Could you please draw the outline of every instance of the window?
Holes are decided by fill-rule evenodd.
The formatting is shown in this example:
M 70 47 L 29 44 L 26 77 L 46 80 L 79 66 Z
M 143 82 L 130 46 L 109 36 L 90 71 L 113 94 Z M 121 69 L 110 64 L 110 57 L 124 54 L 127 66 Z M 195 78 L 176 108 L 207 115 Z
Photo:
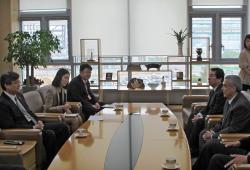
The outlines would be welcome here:
M 29 32 L 31 34 L 36 31 L 40 30 L 40 21 L 34 20 L 30 20 L 32 21 L 22 21 L 22 31 L 27 32 Z
M 192 37 L 208 37 L 210 40 L 209 48 L 210 56 L 212 59 L 212 63 L 233 63 L 237 62 L 240 52 L 243 47 L 242 41 L 246 32 L 246 8 L 239 8 L 231 9 L 223 8 L 218 8 L 209 9 L 207 5 L 207 8 L 196 10 L 190 7 L 190 29 L 192 33 Z M 195 39 L 192 43 L 193 43 L 193 47 L 198 47 L 203 48 L 204 44 L 199 39 Z
M 203 48 L 203 53 L 205 56 L 209 55 L 210 59 L 212 56 L 212 48 L 209 52 L 209 49 L 206 48 L 208 48 L 212 45 L 213 35 L 213 22 L 211 17 L 205 18 L 198 18 L 194 17 L 193 19 L 192 17 L 192 38 L 193 36 L 192 43 L 193 49 L 193 54 L 196 55 L 195 49 L 198 48 Z M 204 49 L 208 49 L 207 50 L 204 52 Z M 209 54 L 207 54 L 208 52 Z M 210 42 L 207 42 L 208 41 Z M 208 43 L 210 44 L 207 44 Z
M 60 41 L 60 45 L 62 49 L 60 53 L 53 53 L 51 57 L 53 61 L 53 63 L 58 62 L 65 61 L 65 62 L 70 60 L 70 53 L 69 46 L 70 48 L 69 39 L 69 14 L 62 14 L 54 13 L 56 14 L 50 13 L 40 13 L 42 14 L 32 13 L 24 14 L 20 13 L 21 17 L 20 16 L 21 23 L 20 23 L 22 31 L 26 31 L 30 33 L 32 33 L 38 30 L 42 29 L 44 30 L 49 29 L 53 34 L 57 36 L 57 37 Z
M 242 47 L 241 45 L 242 29 L 242 18 L 236 17 L 222 17 L 221 20 L 221 55 L 222 59 L 238 58 L 239 55 Z
M 68 60 L 69 58 L 69 53 L 68 46 L 69 48 L 68 39 L 68 20 L 49 20 L 49 30 L 60 40 L 60 44 L 62 48 L 61 53 L 58 53 L 52 54 L 52 60 Z
M 34 75 L 35 77 L 44 81 L 44 85 L 51 84 L 52 81 L 58 69 L 63 67 L 67 69 L 72 73 L 73 73 L 73 63 L 69 62 L 71 61 L 71 54 L 70 56 L 71 51 L 69 47 L 71 47 L 70 44 L 70 37 L 69 32 L 70 24 L 69 26 L 70 20 L 70 15 L 69 11 L 63 12 L 52 11 L 46 12 L 39 12 L 35 11 L 33 12 L 26 12 L 20 13 L 20 26 L 22 31 L 25 31 L 31 33 L 35 32 L 35 31 L 43 29 L 44 30 L 50 30 L 60 41 L 60 45 L 62 48 L 60 53 L 56 53 L 52 54 L 51 59 L 52 57 L 52 62 L 48 63 L 48 65 L 46 68 L 40 67 L 34 71 Z M 26 74 L 25 69 L 22 72 L 22 76 L 24 80 Z

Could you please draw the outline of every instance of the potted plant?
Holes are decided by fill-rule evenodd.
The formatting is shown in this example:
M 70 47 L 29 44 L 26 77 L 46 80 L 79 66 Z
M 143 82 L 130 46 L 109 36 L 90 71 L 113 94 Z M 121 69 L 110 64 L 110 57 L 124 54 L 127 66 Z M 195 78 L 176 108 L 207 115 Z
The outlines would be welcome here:
M 4 61 L 9 62 L 14 62 L 14 65 L 18 65 L 21 69 L 26 69 L 26 86 L 32 86 L 34 81 L 30 81 L 34 79 L 34 69 L 35 69 L 40 65 L 44 67 L 46 67 L 47 64 L 50 59 L 51 53 L 56 52 L 60 52 L 61 48 L 59 39 L 50 32 L 52 31 L 44 30 L 40 30 L 42 31 L 37 31 L 32 34 L 32 35 L 27 32 L 17 31 L 13 33 L 8 34 L 5 40 L 8 41 L 8 53 L 6 57 L 5 56 Z M 31 69 L 31 73 L 30 75 L 30 71 Z
M 176 37 L 177 42 L 178 46 L 178 56 L 183 56 L 183 43 L 185 39 L 186 39 L 188 35 L 187 29 L 186 27 L 183 31 L 182 29 L 178 32 L 174 30 L 173 29 L 173 34 L 171 34 L 175 37 Z

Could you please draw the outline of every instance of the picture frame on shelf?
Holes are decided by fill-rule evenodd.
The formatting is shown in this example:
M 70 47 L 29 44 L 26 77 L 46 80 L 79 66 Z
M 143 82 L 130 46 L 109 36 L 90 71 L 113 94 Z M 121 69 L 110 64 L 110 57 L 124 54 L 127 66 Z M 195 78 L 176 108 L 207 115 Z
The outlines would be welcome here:
M 81 58 L 81 62 L 98 62 L 98 60 L 100 56 L 100 39 L 80 39 L 80 44 Z

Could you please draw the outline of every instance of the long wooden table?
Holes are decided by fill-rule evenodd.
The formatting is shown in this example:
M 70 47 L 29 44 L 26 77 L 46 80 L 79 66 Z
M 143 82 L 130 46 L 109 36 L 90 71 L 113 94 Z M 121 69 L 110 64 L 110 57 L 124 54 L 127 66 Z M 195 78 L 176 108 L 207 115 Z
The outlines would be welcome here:
M 126 156 L 126 153 L 121 152 L 122 148 L 127 152 L 126 148 L 130 146 L 128 150 L 132 152 L 134 147 L 138 150 L 139 147 L 138 157 L 132 156 L 135 163 L 135 165 L 129 168 L 121 167 L 119 169 L 153 170 L 162 169 L 161 165 L 164 163 L 167 157 L 171 156 L 175 157 L 183 170 L 191 170 L 191 160 L 188 143 L 182 127 L 178 125 L 179 129 L 178 131 L 166 131 L 170 121 L 174 120 L 178 123 L 174 114 L 164 105 L 160 103 L 123 103 L 123 110 L 118 112 L 111 108 L 105 108 L 99 113 L 105 120 L 89 120 L 82 125 L 81 128 L 86 128 L 88 135 L 86 138 L 76 138 L 74 133 L 63 146 L 51 164 L 48 170 L 96 170 L 107 169 L 112 166 L 106 165 L 107 161 L 115 163 L 116 157 Z M 119 135 L 123 137 L 120 133 L 126 134 L 128 131 L 130 137 L 132 132 L 133 138 L 129 145 L 124 146 L 124 141 L 127 141 L 126 135 L 125 140 L 117 138 Z M 160 117 L 161 109 L 168 109 L 171 117 Z M 133 141 L 138 141 L 134 136 L 139 133 L 138 142 L 140 140 L 140 136 L 142 136 L 142 141 L 140 145 L 134 146 Z M 138 126 L 136 129 L 131 128 L 126 132 L 121 127 L 126 127 L 125 123 L 133 127 Z M 130 113 L 134 113 L 134 117 L 131 118 L 132 122 L 128 122 Z M 136 121 L 140 122 L 141 120 L 143 126 L 139 126 Z M 122 141 L 120 145 L 114 142 L 119 140 Z M 117 153 L 115 153 L 114 147 L 117 147 Z M 134 162 L 129 157 L 130 162 Z

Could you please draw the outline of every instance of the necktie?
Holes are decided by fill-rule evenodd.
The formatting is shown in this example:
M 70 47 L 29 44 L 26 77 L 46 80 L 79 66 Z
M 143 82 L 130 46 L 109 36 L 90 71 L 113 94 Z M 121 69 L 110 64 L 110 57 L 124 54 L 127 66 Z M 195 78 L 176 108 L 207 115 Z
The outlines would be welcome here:
M 16 96 L 15 98 L 16 104 L 20 111 L 21 111 L 28 122 L 32 121 L 34 124 L 37 124 L 37 122 L 27 111 L 20 102 L 17 98 Z
M 87 81 L 86 80 L 82 82 L 84 82 L 84 84 L 89 101 L 90 100 L 92 99 L 90 95 L 89 94 L 87 85 Z

